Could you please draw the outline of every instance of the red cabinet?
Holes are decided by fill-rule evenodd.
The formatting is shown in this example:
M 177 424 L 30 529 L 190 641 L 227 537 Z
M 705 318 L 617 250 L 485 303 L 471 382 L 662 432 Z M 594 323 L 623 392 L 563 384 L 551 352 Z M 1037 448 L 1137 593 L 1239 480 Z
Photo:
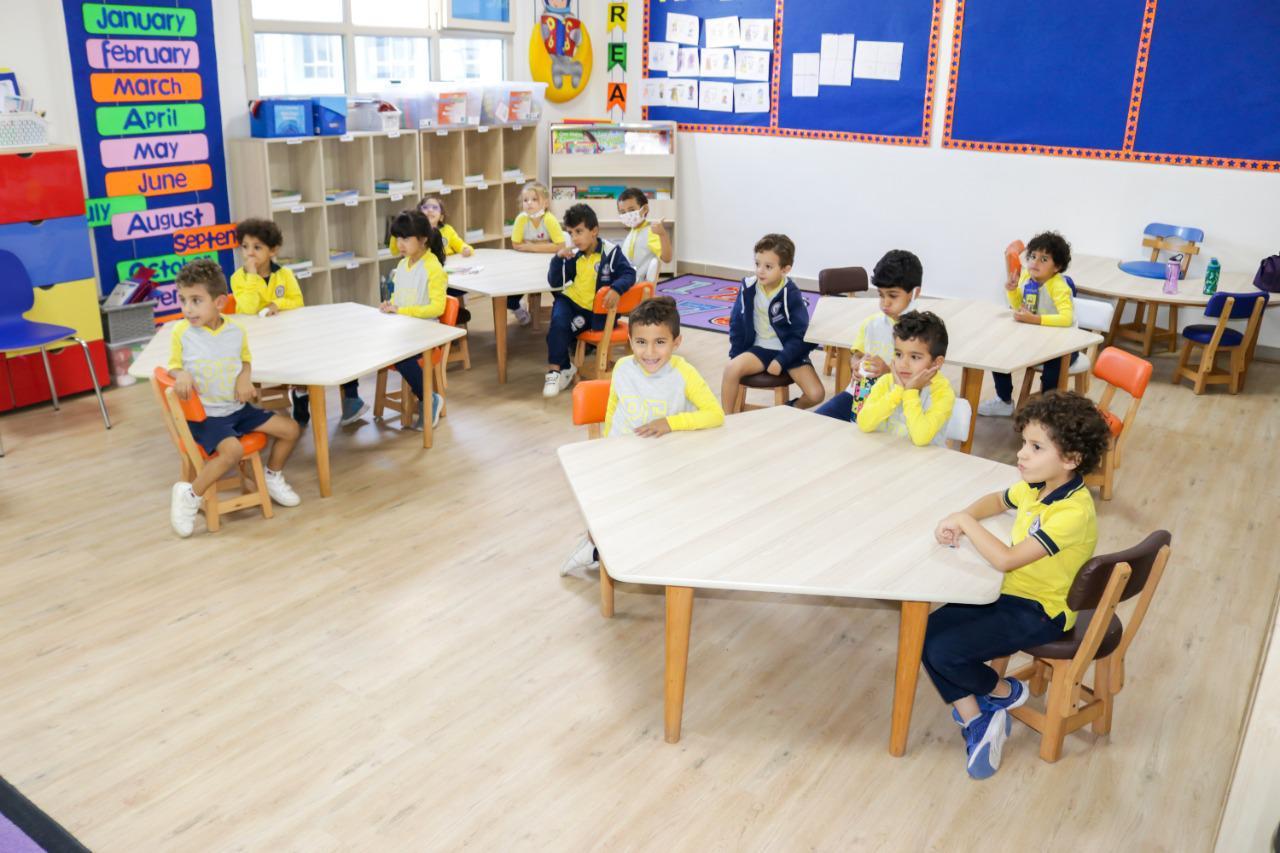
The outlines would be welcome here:
M 84 197 L 76 149 L 68 147 L 34 152 L 0 154 L 0 223 L 26 222 L 55 218 L 85 215 Z
M 4 363 L 8 371 L 8 384 L 12 389 L 12 407 L 20 407 L 32 405 L 50 400 L 50 395 L 41 355 L 37 352 L 30 354 L 6 359 Z M 49 352 L 50 366 L 59 397 L 92 390 L 93 384 L 80 346 L 73 343 L 60 350 Z M 105 340 L 88 342 L 91 359 L 100 385 L 106 387 L 110 381 Z

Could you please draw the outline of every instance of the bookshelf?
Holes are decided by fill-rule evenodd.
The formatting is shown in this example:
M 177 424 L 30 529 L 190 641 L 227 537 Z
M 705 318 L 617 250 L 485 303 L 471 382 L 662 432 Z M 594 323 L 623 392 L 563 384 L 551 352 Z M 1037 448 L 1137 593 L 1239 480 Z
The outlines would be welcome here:
M 537 176 L 537 130 L 535 124 L 494 127 L 356 132 L 339 136 L 230 140 L 232 211 L 234 218 L 267 217 L 279 224 L 285 239 L 280 258 L 310 261 L 310 267 L 295 269 L 307 305 L 349 301 L 374 305 L 381 299 L 381 281 L 399 261 L 386 250 L 386 225 L 394 214 L 416 206 L 424 194 L 439 193 L 445 199 L 449 222 L 473 245 L 499 249 L 508 245 L 509 223 L 519 214 L 519 187 Z M 377 180 L 407 181 L 412 189 L 392 192 L 377 192 Z M 326 202 L 330 190 L 354 191 L 354 195 Z M 297 196 L 273 204 L 273 192 Z M 465 235 L 478 232 L 479 238 L 471 241 Z
M 592 186 L 635 186 L 667 196 L 649 200 L 650 219 L 668 222 L 674 239 L 676 225 L 677 127 L 675 122 L 641 122 L 635 123 L 583 125 L 579 124 L 554 124 L 549 131 L 549 181 L 553 194 L 551 210 L 561 220 L 566 209 L 577 202 L 586 203 L 594 209 L 601 224 L 601 231 L 607 239 L 619 241 L 627 234 L 618 217 L 616 198 L 589 199 L 581 196 Z M 555 199 L 556 187 L 575 187 L 578 196 L 574 199 Z M 671 263 L 662 265 L 661 273 L 675 273 L 675 258 Z

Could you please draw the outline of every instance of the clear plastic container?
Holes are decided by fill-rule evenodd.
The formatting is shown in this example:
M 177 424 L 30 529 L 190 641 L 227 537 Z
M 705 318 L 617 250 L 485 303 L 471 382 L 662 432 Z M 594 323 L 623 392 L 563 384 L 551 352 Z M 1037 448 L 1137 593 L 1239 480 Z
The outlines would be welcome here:
M 502 82 L 484 84 L 481 105 L 481 124 L 498 125 L 537 123 L 541 118 L 545 97 L 546 83 L 526 81 L 500 81 Z
M 349 131 L 371 131 L 380 132 L 399 129 L 402 123 L 402 112 L 398 107 L 386 101 L 374 99 L 353 99 L 348 104 L 347 126 Z
M 403 113 L 403 127 L 410 129 L 419 129 L 445 127 L 460 127 L 479 124 L 483 87 L 472 83 L 438 83 L 418 84 L 413 88 L 392 87 L 379 93 L 379 97 L 398 107 Z

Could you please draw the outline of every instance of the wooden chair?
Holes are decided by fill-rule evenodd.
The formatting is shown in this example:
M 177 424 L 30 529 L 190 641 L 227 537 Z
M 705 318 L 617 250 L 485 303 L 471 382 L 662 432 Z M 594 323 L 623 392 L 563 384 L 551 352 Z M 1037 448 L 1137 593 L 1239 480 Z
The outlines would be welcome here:
M 793 384 L 789 372 L 784 370 L 780 375 L 775 376 L 765 371 L 743 377 L 740 383 L 730 414 L 758 409 L 766 407 L 755 405 L 750 405 L 745 402 L 746 392 L 748 388 L 765 390 L 772 389 L 774 393 L 774 405 L 784 405 L 789 401 L 789 387 Z
M 1110 330 L 1115 307 L 1107 301 L 1078 298 L 1073 299 L 1076 324 L 1079 328 L 1105 333 Z M 1086 352 L 1080 354 L 1070 366 L 1068 372 L 1069 377 L 1074 377 L 1075 392 L 1087 395 L 1090 385 L 1091 365 L 1097 354 L 1098 346 L 1094 345 Z M 1022 387 L 1015 408 L 1021 408 L 1030 395 L 1034 379 L 1042 371 L 1038 365 L 1025 371 Z
M 384 367 L 377 372 L 374 408 L 374 418 L 382 419 L 385 408 L 398 413 L 402 429 L 409 429 L 417 412 L 419 400 L 407 383 L 402 381 L 398 390 L 387 390 L 387 381 L 390 367 Z M 434 388 L 443 397 L 440 414 L 443 418 L 447 412 L 447 368 L 452 341 L 432 350 L 432 369 L 434 380 Z M 461 305 L 458 297 L 447 296 L 445 309 L 438 321 L 445 325 L 456 326 Z M 424 417 L 430 417 L 430 411 L 424 409 Z M 423 358 L 418 358 L 418 364 L 423 367 Z
M 1203 229 L 1159 223 L 1149 223 L 1144 230 L 1142 245 L 1151 249 L 1149 260 L 1128 261 L 1120 263 L 1120 269 L 1131 274 L 1154 279 L 1165 279 L 1165 262 L 1160 260 L 1161 251 L 1181 255 L 1180 264 L 1181 269 L 1180 277 L 1185 277 L 1192 257 L 1199 253 L 1199 245 L 1204 239 Z
M 1028 680 L 1032 694 L 1041 695 L 1049 688 L 1043 712 L 1034 709 L 1027 703 L 1009 713 L 1041 734 L 1040 757 L 1049 763 L 1059 759 L 1066 735 L 1090 723 L 1095 734 L 1109 735 L 1115 696 L 1123 689 L 1125 677 L 1125 656 L 1143 622 L 1170 555 L 1171 533 L 1160 529 L 1133 548 L 1092 558 L 1077 574 L 1068 595 L 1067 605 L 1078 614 L 1076 624 L 1058 640 L 1025 650 L 1032 660 L 1010 674 L 1015 678 Z M 1115 612 L 1118 603 L 1139 596 L 1127 629 Z M 1003 675 L 1010 661 L 1007 657 L 992 662 L 993 667 Z M 1091 663 L 1095 672 L 1091 686 L 1082 683 Z
M 1120 466 L 1124 447 L 1132 430 L 1133 424 L 1153 371 L 1151 363 L 1117 347 L 1108 347 L 1100 353 L 1093 369 L 1094 376 L 1107 384 L 1098 406 L 1112 433 L 1111 444 L 1103 458 L 1101 468 L 1085 477 L 1086 486 L 1099 487 L 1102 500 L 1112 500 L 1115 472 Z M 1116 390 L 1123 390 L 1132 398 L 1122 419 L 1112 410 Z
M 1206 318 L 1217 318 L 1217 325 L 1191 325 L 1182 330 L 1183 346 L 1172 380 L 1176 386 L 1185 377 L 1194 383 L 1194 394 L 1202 394 L 1207 384 L 1228 384 L 1230 393 L 1235 395 L 1242 389 L 1258 336 L 1263 311 L 1269 302 L 1270 293 L 1260 291 L 1253 293 L 1215 293 L 1204 310 Z M 1230 367 L 1226 370 L 1217 370 L 1216 359 L 1220 353 L 1230 354 Z M 1245 333 L 1227 327 L 1228 321 L 1249 318 Z M 1202 348 L 1199 366 L 1193 369 L 1188 364 L 1195 348 Z
M 589 440 L 599 439 L 602 434 L 602 425 L 605 419 L 610 389 L 610 381 L 597 379 L 577 382 L 572 391 L 572 414 L 574 426 L 587 426 Z M 600 559 L 600 584 L 601 613 L 606 619 L 614 615 L 614 583 L 609 575 L 603 560 Z
M 578 371 L 578 378 L 583 376 L 586 345 L 596 346 L 593 377 L 599 379 L 608 378 L 611 374 L 610 364 L 613 349 L 617 347 L 629 347 L 628 325 L 624 318 L 643 301 L 653 296 L 655 285 L 651 282 L 640 282 L 635 284 L 619 297 L 617 305 L 612 310 L 605 307 L 605 298 L 614 291 L 608 286 L 597 291 L 593 308 L 594 313 L 607 315 L 603 330 L 588 330 L 578 334 L 575 352 L 572 361 Z
M 963 444 L 967 441 L 972 417 L 972 408 L 969 402 L 962 397 L 956 397 L 951 416 L 945 428 L 946 434 L 945 443 L 948 448 L 959 449 L 964 453 Z
M 866 292 L 869 288 L 869 277 L 864 267 L 856 267 L 830 268 L 819 270 L 818 285 L 820 296 L 852 296 L 859 292 Z M 836 366 L 837 347 L 827 345 L 824 349 L 824 375 L 832 375 Z
M 219 531 L 221 515 L 256 506 L 260 507 L 265 518 L 273 518 L 271 500 L 267 492 L 260 452 L 266 447 L 267 435 L 255 431 L 240 437 L 244 454 L 234 473 L 230 473 L 207 490 L 202 500 L 208 531 Z M 211 457 L 193 438 L 187 421 L 204 421 L 207 415 L 199 398 L 194 392 L 186 402 L 179 399 L 174 388 L 174 380 L 161 365 L 153 373 L 151 385 L 169 434 L 181 458 L 181 479 L 189 483 L 202 471 L 205 463 Z M 224 490 L 238 487 L 242 494 L 233 498 L 222 498 L 219 493 Z

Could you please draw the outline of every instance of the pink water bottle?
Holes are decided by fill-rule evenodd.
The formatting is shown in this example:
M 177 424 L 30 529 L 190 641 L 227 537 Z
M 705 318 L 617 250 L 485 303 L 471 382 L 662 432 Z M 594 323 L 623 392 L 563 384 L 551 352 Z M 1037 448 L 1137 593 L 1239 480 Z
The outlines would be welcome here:
M 1181 269 L 1180 261 L 1175 259 L 1171 259 L 1166 262 L 1166 268 L 1163 289 L 1163 293 L 1172 295 L 1178 293 L 1178 285 Z

